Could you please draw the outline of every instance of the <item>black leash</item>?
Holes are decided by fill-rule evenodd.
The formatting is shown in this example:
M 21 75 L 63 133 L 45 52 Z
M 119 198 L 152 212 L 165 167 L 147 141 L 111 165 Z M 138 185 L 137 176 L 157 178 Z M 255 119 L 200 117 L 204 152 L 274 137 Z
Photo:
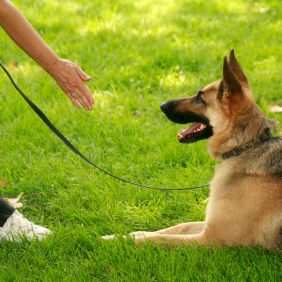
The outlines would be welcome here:
M 21 95 L 29 105 L 36 113 L 42 120 L 53 132 L 59 138 L 76 154 L 88 163 L 97 169 L 117 180 L 118 180 L 124 183 L 136 186 L 147 189 L 158 190 L 191 190 L 205 187 L 209 186 L 209 184 L 205 184 L 197 186 L 186 188 L 173 188 L 155 187 L 137 183 L 121 178 L 111 173 L 97 165 L 90 160 L 79 151 L 61 132 L 57 129 L 40 109 L 29 99 L 17 85 L 14 81 L 7 69 L 0 63 L 1 68 L 2 68 L 9 78 L 11 82 L 15 88 Z
M 227 159 L 232 157 L 236 157 L 239 156 L 246 151 L 250 150 L 248 149 L 253 149 L 259 146 L 272 139 L 273 139 L 270 129 L 271 128 L 266 128 L 264 132 L 262 134 L 258 139 L 258 140 L 254 142 L 250 142 L 245 144 L 241 146 L 236 147 L 233 149 L 227 152 L 223 153 L 222 157 L 223 159 Z

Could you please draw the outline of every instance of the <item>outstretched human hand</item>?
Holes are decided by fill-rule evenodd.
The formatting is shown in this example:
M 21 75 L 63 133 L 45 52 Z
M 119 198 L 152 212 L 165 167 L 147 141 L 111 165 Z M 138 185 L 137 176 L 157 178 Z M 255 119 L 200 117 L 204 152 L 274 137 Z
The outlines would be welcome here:
M 49 73 L 55 80 L 61 88 L 71 100 L 76 107 L 79 108 L 81 104 L 85 109 L 90 110 L 93 108 L 94 100 L 92 94 L 87 86 L 84 82 L 91 79 L 91 77 L 81 70 L 81 68 L 76 64 L 68 60 L 62 59 L 60 58 L 47 70 Z
M 13 5 L 10 1 L 0 1 L 0 25 L 14 41 L 20 47 L 54 78 L 58 84 L 71 100 L 76 107 L 80 107 L 80 105 L 89 110 L 93 108 L 93 98 L 91 92 L 84 82 L 89 80 L 90 76 L 84 73 L 78 65 L 68 60 L 61 59 L 57 55 L 44 41 L 40 36 L 32 27 L 29 23 Z

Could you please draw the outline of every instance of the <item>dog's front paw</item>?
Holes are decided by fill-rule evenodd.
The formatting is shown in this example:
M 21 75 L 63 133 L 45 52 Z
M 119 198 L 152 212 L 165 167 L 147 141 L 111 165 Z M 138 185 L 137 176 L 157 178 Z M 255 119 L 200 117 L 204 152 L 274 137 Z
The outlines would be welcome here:
M 140 236 L 144 236 L 144 234 L 148 232 L 144 231 L 134 231 L 136 232 L 131 232 L 129 235 L 130 237 L 134 239 L 136 237 Z
M 129 234 L 131 238 L 138 237 L 144 237 L 148 236 L 152 234 L 154 234 L 157 232 L 143 231 L 135 231 L 137 232 L 133 232 Z
M 117 236 L 115 235 L 107 235 L 100 237 L 104 240 L 113 240 L 117 239 Z
M 113 235 L 115 234 L 109 235 L 107 235 L 100 237 L 104 240 L 115 240 L 119 238 L 127 239 L 129 238 L 133 238 L 131 239 L 135 240 L 135 238 L 147 238 L 145 237 L 154 232 L 138 231 L 137 232 L 133 232 L 128 235 Z
M 145 242 L 150 238 L 156 234 L 156 232 L 140 231 L 136 231 L 138 232 L 134 232 L 130 233 L 130 237 L 134 240 L 135 244 L 138 246 Z

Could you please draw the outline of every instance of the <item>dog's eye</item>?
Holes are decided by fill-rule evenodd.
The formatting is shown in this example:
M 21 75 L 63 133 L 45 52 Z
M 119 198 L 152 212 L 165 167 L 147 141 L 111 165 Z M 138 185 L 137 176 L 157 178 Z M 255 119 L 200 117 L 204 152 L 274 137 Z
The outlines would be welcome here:
M 204 92 L 203 91 L 199 91 L 197 94 L 196 98 L 196 102 L 199 103 L 205 104 L 205 102 L 202 97 L 202 95 Z

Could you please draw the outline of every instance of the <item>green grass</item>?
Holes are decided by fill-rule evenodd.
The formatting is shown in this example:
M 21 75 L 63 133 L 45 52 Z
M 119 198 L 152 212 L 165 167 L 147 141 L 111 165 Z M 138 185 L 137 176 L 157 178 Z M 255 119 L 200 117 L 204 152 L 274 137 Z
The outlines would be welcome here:
M 89 85 L 94 93 L 96 104 L 94 112 L 75 110 L 56 84 L 29 58 L 10 41 L 4 32 L 0 32 L 0 60 L 7 65 L 20 86 L 43 110 L 74 144 L 99 165 L 127 179 L 158 186 L 172 186 L 183 187 L 206 183 L 212 178 L 214 163 L 207 154 L 205 141 L 188 146 L 178 144 L 175 137 L 181 126 L 170 123 L 159 110 L 160 103 L 168 99 L 190 95 L 209 82 L 221 78 L 222 58 L 233 47 L 250 80 L 256 99 L 265 111 L 271 103 L 281 104 L 282 44 L 282 5 L 280 1 L 234 1 L 189 1 L 151 0 L 71 1 L 46 0 L 42 1 L 17 1 L 16 4 L 50 45 L 61 56 L 78 62 L 93 77 Z M 8 180 L 8 185 L 0 190 L 2 196 L 15 196 L 21 192 L 25 192 L 23 213 L 26 217 L 53 230 L 55 235 L 43 242 L 0 243 L 0 281 L 197 281 L 282 281 L 282 254 L 255 248 L 233 248 L 213 249 L 178 247 L 169 250 L 159 246 L 147 245 L 138 248 L 130 241 L 119 240 L 112 242 L 104 242 L 99 239 L 101 235 L 116 233 L 123 234 L 138 230 L 153 230 L 185 221 L 204 219 L 205 201 L 209 189 L 189 192 L 163 192 L 143 190 L 124 185 L 93 169 L 65 148 L 63 144 L 47 129 L 11 86 L 5 75 L 1 72 L 0 85 L 0 178 Z M 281 122 L 281 114 L 268 114 Z M 12 62 L 17 62 L 18 68 L 12 68 Z

